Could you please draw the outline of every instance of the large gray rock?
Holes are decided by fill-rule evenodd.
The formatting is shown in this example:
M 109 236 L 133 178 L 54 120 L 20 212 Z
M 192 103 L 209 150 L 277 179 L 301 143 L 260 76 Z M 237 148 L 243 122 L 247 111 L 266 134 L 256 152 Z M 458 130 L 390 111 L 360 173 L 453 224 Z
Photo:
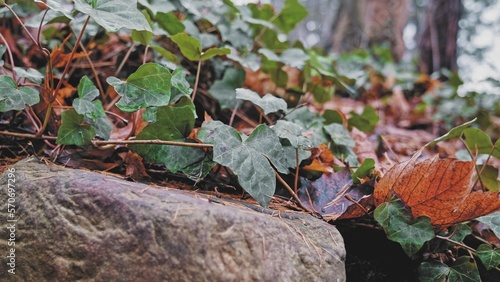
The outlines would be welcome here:
M 129 182 L 101 174 L 47 165 L 32 159 L 22 161 L 14 165 L 14 175 L 3 174 L 0 180 L 1 194 L 0 212 L 1 216 L 0 241 L 0 250 L 2 258 L 0 280 L 5 281 L 345 281 L 344 259 L 345 255 L 343 240 L 335 227 L 315 218 L 305 215 L 286 213 L 271 215 L 229 202 L 215 203 L 206 196 L 171 189 L 154 187 Z M 8 217 L 8 179 L 15 179 L 15 202 L 16 210 L 12 217 Z M 8 273 L 11 253 L 15 248 L 15 275 Z

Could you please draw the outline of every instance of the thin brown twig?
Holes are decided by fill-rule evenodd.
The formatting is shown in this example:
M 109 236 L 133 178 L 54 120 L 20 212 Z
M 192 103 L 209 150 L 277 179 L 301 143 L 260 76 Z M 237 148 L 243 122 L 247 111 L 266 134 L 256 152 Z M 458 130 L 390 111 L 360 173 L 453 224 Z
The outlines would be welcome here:
M 280 176 L 278 172 L 274 171 L 277 178 L 291 194 L 295 200 L 296 200 L 298 205 L 303 209 L 309 213 L 317 217 L 319 216 L 318 213 L 311 210 L 304 205 L 303 204 L 300 200 L 297 195 L 284 179 Z
M 6 48 L 9 58 L 12 70 L 12 77 L 15 82 L 16 80 L 16 74 L 14 68 L 15 66 L 13 56 L 10 48 L 7 41 L 1 33 L 0 34 L 0 38 L 4 43 L 6 47 Z

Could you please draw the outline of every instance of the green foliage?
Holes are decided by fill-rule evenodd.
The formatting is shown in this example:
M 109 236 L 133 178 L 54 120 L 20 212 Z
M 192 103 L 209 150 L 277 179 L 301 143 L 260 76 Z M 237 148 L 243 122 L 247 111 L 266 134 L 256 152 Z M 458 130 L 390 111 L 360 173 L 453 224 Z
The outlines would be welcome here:
M 493 269 L 499 266 L 500 264 L 500 249 L 498 248 L 493 249 L 490 245 L 485 244 L 481 244 L 477 249 L 477 255 L 480 259 L 481 261 L 488 270 Z
M 475 260 L 474 262 L 470 257 L 462 256 L 455 261 L 451 267 L 443 263 L 435 261 L 429 262 L 423 262 L 419 267 L 419 280 L 423 282 L 446 281 L 446 282 L 463 281 L 467 281 L 474 282 L 481 281 Z
M 195 38 L 184 33 L 179 33 L 170 37 L 179 47 L 183 55 L 188 59 L 192 61 L 207 60 L 215 56 L 221 55 L 225 55 L 230 54 L 230 49 L 226 48 L 211 48 L 203 52 L 201 44 L 199 40 Z
M 330 135 L 332 141 L 337 145 L 344 146 L 350 148 L 352 148 L 356 146 L 354 139 L 349 135 L 349 131 L 346 129 L 340 124 L 333 123 L 323 127 L 326 132 L 326 133 Z
M 386 234 L 388 239 L 399 243 L 407 255 L 411 257 L 422 247 L 424 243 L 434 238 L 435 236 L 429 217 L 420 217 L 413 219 L 410 211 L 406 209 L 400 200 L 388 202 L 382 204 L 375 209 L 374 217 L 383 228 Z
M 122 28 L 126 28 L 134 30 L 144 30 L 152 32 L 152 30 L 147 20 L 139 10 L 130 8 L 137 6 L 137 1 L 133 0 L 100 0 L 91 2 L 87 0 L 75 0 L 75 9 L 89 16 L 108 31 L 115 32 Z
M 359 115 L 353 112 L 351 112 L 351 118 L 348 119 L 348 123 L 350 128 L 355 127 L 362 131 L 367 132 L 372 132 L 375 128 L 380 119 L 374 108 L 368 105 L 364 109 L 361 115 Z
M 170 101 L 171 91 L 171 79 L 172 75 L 168 69 L 160 65 L 152 63 L 148 63 L 143 65 L 135 72 L 130 75 L 125 82 L 119 79 L 111 76 L 107 78 L 107 82 L 114 87 L 116 92 L 123 98 L 115 105 L 123 111 L 129 112 L 133 112 L 146 107 L 158 107 L 168 105 Z
M 270 163 L 281 173 L 288 173 L 286 161 L 283 157 L 284 151 L 275 132 L 265 125 L 259 125 L 250 136 L 246 137 L 239 134 L 235 129 L 217 121 L 203 125 L 197 137 L 205 143 L 214 144 L 213 153 L 213 160 L 216 162 L 229 168 L 238 176 L 238 181 L 242 187 L 246 191 L 263 206 L 266 207 L 274 194 L 276 186 L 276 180 L 274 170 Z
M 372 158 L 368 158 L 363 161 L 363 162 L 360 167 L 356 169 L 354 173 L 352 174 L 352 178 L 354 183 L 358 184 L 360 183 L 360 179 L 362 179 L 369 176 L 372 172 L 375 167 L 375 162 Z
M 488 215 L 477 218 L 477 220 L 489 226 L 494 233 L 499 239 L 500 237 L 500 211 L 493 213 Z
M 61 113 L 62 123 L 58 131 L 56 144 L 84 146 L 89 144 L 96 134 L 94 129 L 90 124 L 83 123 L 84 117 L 83 115 L 79 114 L 73 109 L 65 111 Z
M 471 126 L 476 120 L 477 119 L 472 119 L 474 120 L 469 121 L 451 129 L 449 132 L 442 136 L 435 139 L 427 144 L 426 143 L 426 147 L 429 146 L 434 145 L 440 142 L 448 140 L 455 138 L 461 137 L 465 129 Z
M 225 71 L 222 80 L 216 80 L 213 84 L 209 91 L 212 96 L 218 100 L 221 107 L 223 109 L 236 107 L 237 100 L 236 99 L 236 89 L 242 87 L 245 80 L 245 71 L 242 69 L 238 69 L 230 68 Z
M 251 102 L 261 108 L 264 114 L 274 113 L 279 111 L 284 112 L 287 110 L 287 105 L 285 100 L 278 98 L 271 94 L 267 94 L 263 97 L 261 97 L 255 92 L 248 89 L 239 88 L 235 89 L 236 93 L 236 99 L 246 100 Z
M 37 104 L 40 100 L 38 92 L 34 89 L 27 87 L 18 87 L 15 82 L 10 76 L 6 75 L 0 75 L 0 112 L 6 112 L 12 110 L 23 110 L 26 105 L 31 106 Z

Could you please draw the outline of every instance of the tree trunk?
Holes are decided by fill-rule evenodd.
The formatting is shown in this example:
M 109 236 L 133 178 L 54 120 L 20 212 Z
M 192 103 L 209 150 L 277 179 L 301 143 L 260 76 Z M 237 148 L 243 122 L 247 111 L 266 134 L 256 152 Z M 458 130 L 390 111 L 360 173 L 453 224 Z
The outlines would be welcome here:
M 443 68 L 453 71 L 457 71 L 457 47 L 458 25 L 462 10 L 461 0 L 428 0 L 426 3 L 424 22 L 420 24 L 423 28 L 418 42 L 420 58 L 419 67 L 421 72 L 430 74 Z
M 403 31 L 409 16 L 409 0 L 361 0 L 357 1 L 345 0 L 341 0 L 336 19 L 333 23 L 331 28 L 332 34 L 330 44 L 326 47 L 330 47 L 335 52 L 349 51 L 358 48 L 368 48 L 374 45 L 381 45 L 386 44 L 391 50 L 396 61 L 400 60 L 405 50 L 405 46 L 403 38 Z

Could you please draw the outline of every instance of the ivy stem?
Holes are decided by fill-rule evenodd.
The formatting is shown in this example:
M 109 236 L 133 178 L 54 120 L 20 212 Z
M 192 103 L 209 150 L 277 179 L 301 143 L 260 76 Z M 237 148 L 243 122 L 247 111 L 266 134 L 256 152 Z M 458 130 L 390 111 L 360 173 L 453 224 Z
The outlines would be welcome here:
M 3 6 L 5 6 L 13 15 L 20 24 L 23 29 L 27 34 L 31 41 L 38 47 L 39 47 L 39 45 L 38 43 L 28 30 L 24 24 L 18 16 L 10 6 L 6 3 L 4 3 Z
M 99 76 L 91 59 L 89 54 L 86 49 L 83 43 L 80 42 L 80 46 L 86 57 L 92 72 L 95 78 L 96 82 L 101 94 L 103 97 L 104 98 L 105 93 L 99 78 Z
M 197 72 L 196 75 L 194 87 L 192 98 L 192 101 L 196 100 L 195 99 L 198 86 L 200 73 L 201 71 L 201 65 L 202 61 L 201 58 L 198 62 Z
M 131 53 L 135 47 L 135 45 L 136 44 L 132 43 L 129 49 L 125 55 L 117 70 L 115 72 L 114 76 L 118 76 L 121 70 L 128 59 Z
M 12 77 L 15 82 L 16 80 L 16 74 L 14 68 L 15 66 L 13 56 L 10 48 L 7 41 L 4 36 L 0 33 L 0 38 L 4 43 L 6 47 L 9 58 L 11 64 L 12 72 Z
M 58 92 L 60 89 L 62 85 L 66 75 L 68 71 L 72 60 L 82 38 L 87 25 L 90 19 L 90 16 L 87 16 L 87 17 L 78 37 L 76 42 L 69 57 L 64 70 L 56 87 L 53 92 L 51 99 L 49 101 L 43 125 L 39 132 L 38 131 L 38 135 L 41 135 L 45 130 L 48 125 L 50 117 L 52 110 L 52 105 L 53 101 L 57 96 Z
M 467 150 L 473 161 L 475 162 L 474 167 L 477 174 L 478 178 L 472 187 L 472 190 L 478 182 L 478 180 L 481 185 L 481 188 L 484 192 L 485 190 L 485 186 L 482 180 L 480 172 L 478 167 L 476 163 L 476 158 L 469 147 L 467 145 L 464 139 L 463 138 L 459 138 Z M 477 148 L 476 151 L 477 153 Z
M 298 189 L 299 171 L 299 153 L 298 148 L 295 148 L 296 153 L 296 157 L 295 159 L 296 163 L 296 167 L 294 183 L 294 189 L 295 193 L 298 193 Z
M 460 242 L 456 241 L 444 236 L 436 235 L 435 236 L 436 238 L 444 240 L 454 244 L 462 247 L 475 254 L 476 252 L 476 250 Z
M 296 200 L 298 205 L 303 209 L 309 213 L 313 215 L 318 216 L 318 213 L 310 210 L 310 209 L 303 205 L 303 204 L 297 195 L 284 179 L 280 176 L 278 172 L 274 171 L 277 178 L 291 194 L 295 200 Z
M 168 141 L 155 139 L 153 140 L 138 140 L 132 139 L 134 140 L 96 140 L 91 142 L 96 146 L 101 145 L 106 145 L 113 144 L 117 145 L 140 144 L 167 145 L 188 147 L 207 148 L 213 148 L 213 144 L 195 143 L 184 142 L 172 141 Z M 21 133 L 5 131 L 0 131 L 0 135 L 10 136 L 15 137 L 31 139 L 58 140 L 56 136 L 52 136 L 44 135 L 38 136 L 35 134 Z

